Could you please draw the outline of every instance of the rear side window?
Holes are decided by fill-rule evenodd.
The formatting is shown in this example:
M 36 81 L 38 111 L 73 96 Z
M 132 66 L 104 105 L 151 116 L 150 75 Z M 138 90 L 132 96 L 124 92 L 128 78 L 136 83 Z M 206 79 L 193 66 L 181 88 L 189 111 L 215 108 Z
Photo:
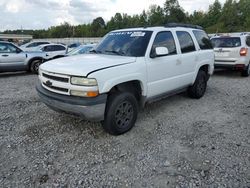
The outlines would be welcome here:
M 204 31 L 194 30 L 193 29 L 193 33 L 200 47 L 200 49 L 204 50 L 208 49 L 212 49 L 213 48 L 210 40 L 206 33 Z
M 188 32 L 182 31 L 178 31 L 176 32 L 180 45 L 182 54 L 183 53 L 187 53 L 191 52 L 196 51 L 194 43 L 192 39 L 192 38 Z
M 152 48 L 151 53 L 152 56 L 155 55 L 155 48 L 158 47 L 167 47 L 169 52 L 168 56 L 169 55 L 175 54 L 177 53 L 176 51 L 176 47 L 174 39 L 172 33 L 168 31 L 164 32 L 162 32 L 158 33 L 156 37 L 155 38 Z
M 62 51 L 66 49 L 65 47 L 59 45 L 55 45 L 54 47 L 54 51 Z
M 212 44 L 214 48 L 230 48 L 239 47 L 241 46 L 241 42 L 240 37 L 223 37 L 219 38 L 215 38 L 211 39 Z
M 248 45 L 250 48 L 250 37 L 247 37 L 246 40 L 247 47 Z
M 47 52 L 54 51 L 53 48 L 53 46 L 45 46 L 43 49 L 43 51 Z

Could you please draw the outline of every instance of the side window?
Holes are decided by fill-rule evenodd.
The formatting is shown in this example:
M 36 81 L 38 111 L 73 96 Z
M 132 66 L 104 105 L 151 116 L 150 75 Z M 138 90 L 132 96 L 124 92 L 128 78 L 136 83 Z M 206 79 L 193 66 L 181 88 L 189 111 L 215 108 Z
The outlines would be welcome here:
M 0 53 L 16 53 L 17 52 L 17 48 L 14 46 L 10 44 L 7 44 L 3 43 L 1 44 L 0 45 Z
M 9 52 L 12 53 L 16 53 L 17 52 L 17 48 L 14 46 L 10 44 L 8 44 Z
M 164 47 L 168 48 L 169 54 L 167 55 L 172 55 L 177 53 L 176 48 L 175 42 L 172 34 L 170 31 L 166 31 L 162 32 L 159 32 L 156 36 L 154 41 L 153 44 L 151 51 L 151 55 L 149 56 L 153 57 L 155 54 L 155 48 L 158 47 Z
M 9 53 L 9 49 L 7 45 L 8 44 L 2 43 L 0 43 L 0 53 Z
M 44 50 L 42 51 L 49 52 L 53 51 L 53 46 L 46 46 L 42 49 Z
M 54 51 L 61 51 L 65 50 L 65 47 L 59 45 L 55 45 L 54 47 Z
M 248 45 L 250 48 L 250 37 L 247 37 L 246 40 L 247 47 Z
M 178 31 L 176 32 L 180 45 L 182 54 L 183 53 L 187 53 L 191 52 L 196 51 L 194 43 L 192 39 L 192 38 L 188 32 L 182 31 Z
M 208 36 L 207 35 L 204 31 L 194 30 L 193 29 L 193 34 L 194 34 L 197 41 L 200 47 L 200 49 L 204 50 L 209 49 L 213 49 L 211 42 Z

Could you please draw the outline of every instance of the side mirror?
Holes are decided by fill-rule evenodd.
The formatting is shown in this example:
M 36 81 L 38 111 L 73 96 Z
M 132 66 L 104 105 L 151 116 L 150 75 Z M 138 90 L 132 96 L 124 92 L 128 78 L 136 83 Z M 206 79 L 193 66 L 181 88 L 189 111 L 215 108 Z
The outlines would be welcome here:
M 164 56 L 169 54 L 169 51 L 167 47 L 156 47 L 155 50 L 156 57 L 159 56 Z

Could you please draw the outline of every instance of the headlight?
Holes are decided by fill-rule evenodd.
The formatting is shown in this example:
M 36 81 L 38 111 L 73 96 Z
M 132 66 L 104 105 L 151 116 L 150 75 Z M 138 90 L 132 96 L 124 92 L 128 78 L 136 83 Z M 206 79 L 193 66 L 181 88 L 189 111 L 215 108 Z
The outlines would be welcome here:
M 77 77 L 71 77 L 71 84 L 75 85 L 88 86 L 97 86 L 97 82 L 96 79 L 91 78 Z

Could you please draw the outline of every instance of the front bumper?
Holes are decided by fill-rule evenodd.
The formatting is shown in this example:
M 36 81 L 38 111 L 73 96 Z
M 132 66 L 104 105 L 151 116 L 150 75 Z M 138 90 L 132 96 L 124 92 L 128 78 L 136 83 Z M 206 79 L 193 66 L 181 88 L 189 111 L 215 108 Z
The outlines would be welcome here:
M 99 97 L 91 98 L 87 98 L 71 96 L 63 95 L 51 92 L 42 87 L 43 86 L 39 83 L 36 87 L 38 94 L 42 101 L 43 102 L 49 107 L 54 110 L 60 112 L 64 112 L 68 114 L 71 114 L 76 115 L 82 117 L 87 120 L 94 121 L 100 121 L 104 120 L 104 116 L 107 98 L 107 94 L 103 94 L 98 96 Z

